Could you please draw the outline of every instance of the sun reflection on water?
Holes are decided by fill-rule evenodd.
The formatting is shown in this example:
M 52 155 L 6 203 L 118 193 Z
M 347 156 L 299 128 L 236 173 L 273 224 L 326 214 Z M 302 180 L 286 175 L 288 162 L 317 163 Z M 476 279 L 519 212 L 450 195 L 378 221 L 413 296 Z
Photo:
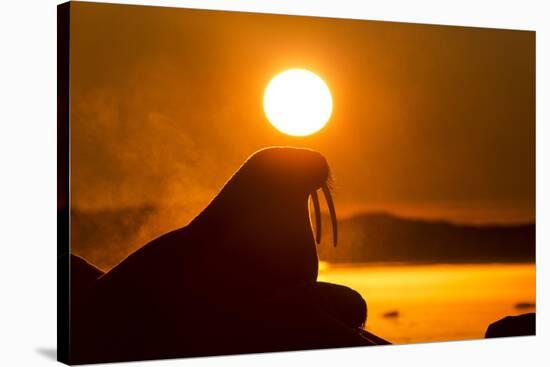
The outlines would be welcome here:
M 320 268 L 319 280 L 346 285 L 358 291 L 367 301 L 369 314 L 366 327 L 370 331 L 395 343 L 422 342 L 482 338 L 488 325 L 492 322 L 508 315 L 533 312 L 534 308 L 528 309 L 515 307 L 519 302 L 535 303 L 535 264 L 527 264 L 393 265 L 340 265 L 321 263 Z

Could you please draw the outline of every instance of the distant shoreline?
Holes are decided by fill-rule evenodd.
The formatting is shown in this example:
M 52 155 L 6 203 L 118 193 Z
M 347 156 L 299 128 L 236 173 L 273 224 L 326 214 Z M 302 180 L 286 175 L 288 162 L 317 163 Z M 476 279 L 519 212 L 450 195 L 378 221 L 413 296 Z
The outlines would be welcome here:
M 322 217 L 322 243 L 317 248 L 320 260 L 336 264 L 380 264 L 407 265 L 489 263 L 536 263 L 536 224 L 496 225 L 492 226 L 455 224 L 444 220 L 433 220 L 411 219 L 386 213 L 370 212 L 338 220 L 339 243 L 336 249 L 329 242 L 332 237 L 328 217 Z M 165 212 L 161 209 L 149 207 L 92 211 L 81 211 L 73 209 L 71 219 L 71 251 L 103 269 L 110 269 L 131 253 L 156 237 L 171 230 L 182 227 L 181 218 L 177 212 Z

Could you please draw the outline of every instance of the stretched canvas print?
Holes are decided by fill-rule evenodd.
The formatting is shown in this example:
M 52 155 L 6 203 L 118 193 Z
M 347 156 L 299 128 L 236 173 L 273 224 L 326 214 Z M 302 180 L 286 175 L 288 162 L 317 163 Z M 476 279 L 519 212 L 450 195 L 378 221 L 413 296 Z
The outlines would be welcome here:
M 445 341 L 535 334 L 535 32 L 527 31 L 158 7 L 71 2 L 58 6 L 58 355 L 61 362 L 75 364 Z

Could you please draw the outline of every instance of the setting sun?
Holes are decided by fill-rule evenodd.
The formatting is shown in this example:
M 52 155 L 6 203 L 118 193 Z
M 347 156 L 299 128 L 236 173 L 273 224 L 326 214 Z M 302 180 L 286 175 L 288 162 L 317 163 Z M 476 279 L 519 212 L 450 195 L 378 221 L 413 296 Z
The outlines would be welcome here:
M 306 136 L 318 131 L 328 122 L 332 112 L 332 97 L 329 88 L 319 76 L 305 69 L 290 69 L 279 74 L 272 79 L 267 86 L 264 95 L 264 108 L 267 118 L 275 128 L 284 133 L 295 136 Z

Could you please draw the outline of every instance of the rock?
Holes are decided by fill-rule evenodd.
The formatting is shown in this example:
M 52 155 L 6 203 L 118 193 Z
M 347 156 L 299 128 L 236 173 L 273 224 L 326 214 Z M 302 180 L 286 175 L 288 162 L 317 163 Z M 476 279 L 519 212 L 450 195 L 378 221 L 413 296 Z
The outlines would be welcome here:
M 372 345 L 391 345 L 392 343 L 386 340 L 381 338 L 374 334 L 373 334 L 366 330 L 362 329 L 361 329 L 359 330 L 358 330 L 360 335 L 364 338 L 368 340 L 368 342 Z
M 535 308 L 536 306 L 536 304 L 531 302 L 520 302 L 514 305 L 516 306 L 513 306 L 517 309 L 526 309 Z
M 385 318 L 398 318 L 399 316 L 400 315 L 398 310 L 390 310 L 392 311 L 385 312 L 382 316 Z
M 236 307 L 211 307 L 208 303 L 194 306 L 191 302 L 174 310 L 164 309 L 162 313 L 142 312 L 136 320 L 140 327 L 148 326 L 148 331 L 157 324 L 154 335 L 164 349 L 154 349 L 149 340 L 139 345 L 140 339 L 134 340 L 129 332 L 133 330 L 120 320 L 123 311 L 109 299 L 103 303 L 92 302 L 97 296 L 97 284 L 105 273 L 80 257 L 71 254 L 71 327 L 72 348 L 71 360 L 73 364 L 146 359 L 207 356 L 230 354 L 267 352 L 391 344 L 387 341 L 363 329 L 367 316 L 367 304 L 358 292 L 344 286 L 321 282 L 288 289 L 267 299 L 245 302 Z M 151 304 L 146 297 L 130 304 L 136 309 L 147 310 Z M 230 331 L 232 338 L 214 338 L 212 330 Z M 126 344 L 112 337 L 113 332 L 120 333 L 133 342 Z M 105 320 L 116 326 L 108 333 L 101 333 Z M 98 312 L 99 307 L 104 307 L 106 312 Z
M 71 291 L 71 303 L 76 306 L 86 302 L 86 300 L 97 279 L 104 274 L 102 271 L 82 258 L 78 256 L 71 254 L 70 257 Z
M 517 316 L 508 316 L 489 325 L 484 338 L 508 337 L 511 336 L 517 336 L 536 335 L 536 313 L 528 313 Z

